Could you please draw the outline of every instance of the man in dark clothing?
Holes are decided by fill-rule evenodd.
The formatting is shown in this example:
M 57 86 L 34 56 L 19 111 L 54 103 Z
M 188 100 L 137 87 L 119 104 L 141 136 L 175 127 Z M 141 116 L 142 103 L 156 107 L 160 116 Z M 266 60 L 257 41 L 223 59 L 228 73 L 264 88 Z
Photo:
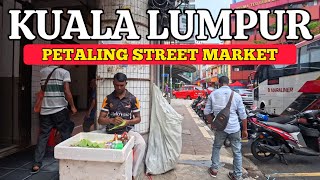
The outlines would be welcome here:
M 135 141 L 134 145 L 133 172 L 132 173 L 135 178 L 138 174 L 138 168 L 143 159 L 145 152 L 146 144 L 143 138 L 139 133 L 134 131 L 134 125 L 141 122 L 140 111 L 140 103 L 138 99 L 126 89 L 127 81 L 127 76 L 122 73 L 117 73 L 114 77 L 113 84 L 115 90 L 104 99 L 98 121 L 102 125 L 106 125 L 106 132 L 110 134 L 116 133 L 120 134 L 127 131 L 129 136 L 134 136 Z M 116 126 L 121 124 L 122 126 L 119 128 L 111 130 Z

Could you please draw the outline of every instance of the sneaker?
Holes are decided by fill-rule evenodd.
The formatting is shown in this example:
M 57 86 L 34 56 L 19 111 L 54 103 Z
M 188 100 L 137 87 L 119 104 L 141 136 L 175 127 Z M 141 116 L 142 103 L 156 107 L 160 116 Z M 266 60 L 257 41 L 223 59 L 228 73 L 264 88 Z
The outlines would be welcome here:
M 230 172 L 229 171 L 228 177 L 232 180 L 243 180 L 243 179 L 240 175 L 240 177 L 235 176 L 234 173 Z
M 217 178 L 218 171 L 214 170 L 210 167 L 208 170 L 208 172 L 210 175 L 210 176 L 215 178 L 216 176 Z

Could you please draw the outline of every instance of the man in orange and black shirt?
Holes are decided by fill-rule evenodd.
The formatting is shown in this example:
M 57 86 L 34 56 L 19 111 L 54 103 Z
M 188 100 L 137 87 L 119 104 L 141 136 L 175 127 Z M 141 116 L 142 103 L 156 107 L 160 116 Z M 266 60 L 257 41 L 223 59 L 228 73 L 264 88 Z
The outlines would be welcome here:
M 142 136 L 137 132 L 135 132 L 133 128 L 135 124 L 141 123 L 140 110 L 140 103 L 138 99 L 126 89 L 127 82 L 127 78 L 125 74 L 121 73 L 117 73 L 114 77 L 113 84 L 115 90 L 104 99 L 98 121 L 102 125 L 106 125 L 106 132 L 110 134 L 115 134 L 113 133 L 121 134 L 127 131 L 129 136 L 134 136 L 135 138 L 134 152 L 133 167 L 133 177 L 136 177 L 138 174 L 138 168 L 143 159 L 145 152 L 146 144 Z M 115 126 L 123 123 L 124 121 L 125 123 L 123 127 L 112 130 L 111 129 Z
M 121 134 L 124 132 L 128 132 L 133 128 L 135 124 L 140 122 L 140 103 L 138 99 L 128 91 L 126 90 L 125 89 L 124 96 L 120 100 L 119 96 L 115 90 L 109 95 L 104 99 L 101 111 L 104 112 L 108 113 L 109 118 L 113 118 L 120 117 L 124 120 L 126 121 L 126 125 L 122 128 L 117 129 L 109 131 L 109 129 L 111 129 L 117 124 L 119 124 L 114 119 L 115 123 L 111 123 L 106 125 L 106 129 L 107 133 L 112 134 L 114 133 Z

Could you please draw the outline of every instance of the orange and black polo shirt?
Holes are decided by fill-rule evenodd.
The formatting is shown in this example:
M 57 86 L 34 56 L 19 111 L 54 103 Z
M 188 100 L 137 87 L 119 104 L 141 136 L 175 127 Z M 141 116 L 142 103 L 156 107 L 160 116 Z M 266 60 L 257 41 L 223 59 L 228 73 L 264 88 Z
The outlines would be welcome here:
M 105 98 L 102 104 L 102 106 L 101 111 L 108 112 L 109 119 L 110 118 L 114 118 L 117 116 L 124 118 L 122 119 L 130 120 L 134 118 L 132 113 L 140 112 L 140 101 L 132 94 L 127 90 L 126 89 L 126 94 L 124 98 L 120 99 L 121 98 L 117 97 L 115 91 L 114 91 L 106 97 Z M 111 134 L 116 133 L 120 134 L 124 132 L 125 131 L 127 132 L 131 130 L 134 126 L 135 125 L 131 125 L 123 128 L 111 131 L 108 131 L 108 129 L 112 129 L 115 125 L 114 124 L 110 124 L 106 126 L 106 131 Z

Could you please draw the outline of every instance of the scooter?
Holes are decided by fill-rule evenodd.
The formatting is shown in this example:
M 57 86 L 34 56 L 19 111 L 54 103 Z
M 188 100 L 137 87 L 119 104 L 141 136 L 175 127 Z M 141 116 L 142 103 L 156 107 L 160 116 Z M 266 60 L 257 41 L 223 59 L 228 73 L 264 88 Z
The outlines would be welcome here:
M 207 99 L 205 99 L 199 103 L 197 107 L 198 109 L 198 114 L 200 118 L 204 117 L 204 111 L 207 101 Z
M 319 146 L 320 136 L 320 110 L 310 110 L 291 116 L 287 116 L 279 117 L 266 121 L 260 121 L 257 119 L 253 118 L 250 120 L 253 125 L 255 129 L 258 133 L 255 139 L 251 145 L 251 151 L 254 157 L 259 160 L 265 162 L 273 159 L 275 155 L 279 156 L 281 162 L 287 163 L 284 157 L 284 155 L 289 153 L 298 155 L 311 156 L 320 156 Z M 270 122 L 276 120 L 279 122 Z
M 202 98 L 198 103 L 195 108 L 196 109 L 194 109 L 198 116 L 200 116 L 200 115 L 201 111 L 200 113 L 202 105 L 204 104 L 205 106 L 206 100 L 205 98 Z
M 202 99 L 201 95 L 200 97 L 199 95 L 193 102 L 191 106 L 193 110 L 194 109 L 195 111 L 196 106 Z

